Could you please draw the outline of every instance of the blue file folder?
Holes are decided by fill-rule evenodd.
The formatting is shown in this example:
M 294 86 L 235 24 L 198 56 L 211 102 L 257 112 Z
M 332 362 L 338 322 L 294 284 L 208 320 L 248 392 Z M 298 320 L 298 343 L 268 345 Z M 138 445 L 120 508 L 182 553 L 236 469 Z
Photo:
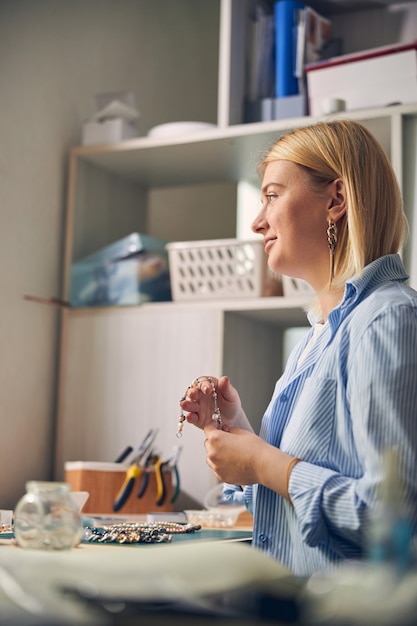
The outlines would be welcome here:
M 299 94 L 299 88 L 298 79 L 296 75 L 297 37 L 297 32 L 299 11 L 305 8 L 304 4 L 296 0 L 279 0 L 274 4 L 275 27 L 276 45 L 275 49 L 276 59 L 275 67 L 276 77 L 276 97 L 280 98 Z

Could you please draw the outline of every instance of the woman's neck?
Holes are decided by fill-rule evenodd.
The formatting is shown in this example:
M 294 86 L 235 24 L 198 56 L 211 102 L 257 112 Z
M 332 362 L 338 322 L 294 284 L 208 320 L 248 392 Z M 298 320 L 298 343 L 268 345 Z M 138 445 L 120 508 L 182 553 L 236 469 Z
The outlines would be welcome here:
M 323 322 L 327 322 L 329 313 L 339 305 L 343 298 L 344 292 L 344 288 L 340 288 L 332 290 L 318 294 L 318 300 L 323 318 Z

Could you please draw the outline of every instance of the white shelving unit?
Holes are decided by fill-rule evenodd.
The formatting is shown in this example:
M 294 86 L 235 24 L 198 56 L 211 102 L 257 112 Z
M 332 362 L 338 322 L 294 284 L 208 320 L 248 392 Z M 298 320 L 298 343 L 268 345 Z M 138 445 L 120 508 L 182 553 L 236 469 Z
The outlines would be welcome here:
M 241 392 L 243 402 L 256 430 L 282 367 L 283 333 L 287 327 L 308 325 L 300 298 L 269 298 L 182 303 L 154 303 L 131 308 L 63 309 L 62 320 L 56 469 L 56 478 L 62 478 L 65 461 L 84 460 L 112 461 L 127 444 L 136 446 L 151 425 L 159 428 L 158 442 L 164 455 L 179 443 L 183 446 L 180 465 L 184 498 L 200 502 L 215 480 L 205 463 L 202 432 L 186 425 L 181 441 L 175 438 L 179 410 L 178 402 L 191 380 L 200 375 L 227 373 Z M 263 151 L 284 131 L 316 121 L 308 117 L 247 125 L 236 123 L 236 105 L 231 96 L 242 91 L 232 84 L 230 71 L 241 40 L 244 2 L 221 0 L 218 128 L 173 140 L 140 138 L 113 145 L 79 147 L 72 150 L 70 157 L 64 272 L 64 298 L 68 293 L 70 267 L 73 260 L 133 231 L 149 232 L 150 220 L 148 194 L 154 188 L 203 185 L 256 179 L 256 166 Z M 412 213 L 416 202 L 415 175 L 417 120 L 417 104 L 346 113 L 342 116 L 361 121 L 377 136 L 391 159 L 404 192 L 414 241 L 417 235 Z M 184 240 L 203 239 L 198 218 L 183 223 Z M 417 276 L 417 260 L 410 245 L 404 253 L 414 284 Z M 224 211 L 235 211 L 237 207 L 212 205 L 211 217 L 219 223 L 219 239 Z M 179 210 L 173 215 L 164 216 L 164 228 L 169 230 L 169 222 L 183 219 Z M 159 236 L 158 223 L 152 222 L 152 235 Z
M 283 133 L 294 128 L 310 124 L 315 121 L 310 117 L 306 117 L 213 128 L 171 140 L 142 137 L 109 146 L 98 145 L 75 148 L 72 153 L 73 158 L 90 163 L 112 174 L 132 179 L 144 187 L 151 187 L 216 182 L 225 180 L 234 181 L 256 178 L 256 165 L 264 150 Z M 399 158 L 400 155 L 390 153 L 401 146 L 401 140 L 398 131 L 402 118 L 414 115 L 416 106 L 412 105 L 399 106 L 342 113 L 343 118 L 355 119 L 363 123 L 372 130 L 392 157 Z

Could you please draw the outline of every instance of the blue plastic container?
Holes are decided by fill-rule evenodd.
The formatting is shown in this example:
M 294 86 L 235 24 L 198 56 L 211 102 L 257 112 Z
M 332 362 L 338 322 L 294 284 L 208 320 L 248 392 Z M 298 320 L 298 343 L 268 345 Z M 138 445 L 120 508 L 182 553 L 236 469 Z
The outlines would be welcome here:
M 166 241 L 136 233 L 132 233 L 126 237 L 72 264 L 71 268 L 70 291 L 69 301 L 72 307 L 116 306 L 139 305 L 147 302 L 168 301 L 172 299 L 171 293 L 168 257 L 165 247 Z

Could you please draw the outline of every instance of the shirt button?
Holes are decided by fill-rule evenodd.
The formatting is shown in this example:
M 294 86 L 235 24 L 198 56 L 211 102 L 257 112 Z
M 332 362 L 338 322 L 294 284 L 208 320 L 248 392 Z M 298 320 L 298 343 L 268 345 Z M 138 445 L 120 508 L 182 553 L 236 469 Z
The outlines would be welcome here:
M 265 534 L 260 534 L 258 537 L 258 538 L 261 543 L 265 543 L 267 540 L 267 538 Z
M 283 402 L 287 402 L 288 398 L 287 394 L 282 394 L 280 398 L 280 401 Z

